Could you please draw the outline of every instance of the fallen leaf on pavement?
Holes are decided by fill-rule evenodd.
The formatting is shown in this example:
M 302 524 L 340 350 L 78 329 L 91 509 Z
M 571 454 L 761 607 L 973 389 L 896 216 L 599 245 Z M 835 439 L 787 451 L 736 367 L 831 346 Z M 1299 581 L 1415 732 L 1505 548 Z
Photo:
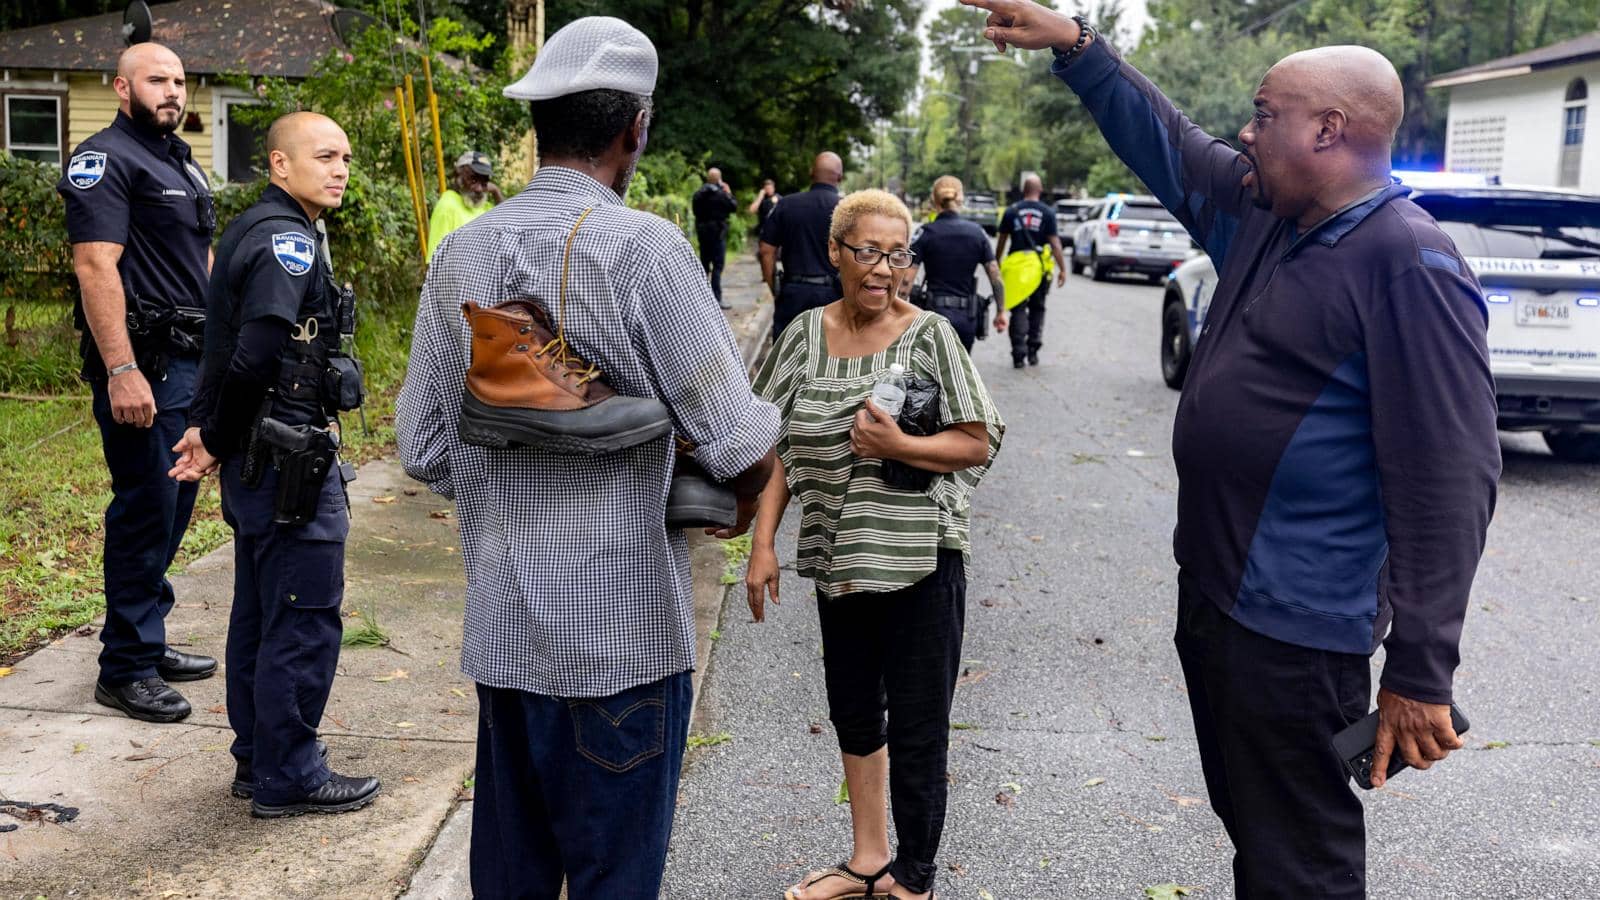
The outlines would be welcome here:
M 421 780 L 412 776 L 403 776 L 402 781 L 405 783 L 417 783 Z
M 978 893 L 978 897 L 982 900 L 995 900 L 994 895 L 989 892 L 988 890 L 979 888 Z
M 226 713 L 226 708 L 224 704 L 219 704 L 207 708 L 207 711 L 211 713 L 221 715 Z
M 952 863 L 947 866 L 950 872 L 957 877 L 964 877 L 967 873 L 965 867 L 959 863 Z
M 448 519 L 451 514 L 450 510 L 438 510 L 430 511 L 429 516 L 434 519 Z
M 1008 808 L 1014 807 L 1015 801 L 1013 795 L 1002 791 L 995 794 L 995 802 L 999 805 Z
M 466 696 L 465 692 L 458 688 L 451 688 L 450 693 L 456 696 L 461 698 L 465 698 Z
M 401 721 L 403 722 L 392 723 L 396 728 L 407 729 L 415 727 L 415 724 L 407 721 Z
M 12 667 L 0 667 L 0 678 L 9 676 L 14 673 Z
M 1104 783 L 1106 779 L 1102 777 L 1096 777 L 1090 779 L 1083 783 L 1082 787 L 1093 787 Z
M 850 798 L 849 794 L 847 781 L 841 781 L 839 788 L 834 799 L 836 805 L 842 805 L 850 802 Z
M 396 497 L 391 495 L 387 496 L 377 496 L 372 498 L 372 502 L 379 504 L 392 504 L 396 502 Z
M 1173 883 L 1167 883 L 1158 885 L 1146 887 L 1144 893 L 1147 900 L 1175 900 L 1179 897 L 1190 895 L 1196 887 L 1180 885 Z
M 400 679 L 409 679 L 409 673 L 403 669 L 398 668 L 386 675 L 374 677 L 372 681 L 379 683 L 385 683 Z
M 1020 795 L 1023 786 L 1016 782 L 1007 782 L 1001 786 L 1008 789 L 1015 795 Z
M 74 744 L 72 751 L 74 755 L 78 754 L 89 748 L 88 745 L 82 742 Z

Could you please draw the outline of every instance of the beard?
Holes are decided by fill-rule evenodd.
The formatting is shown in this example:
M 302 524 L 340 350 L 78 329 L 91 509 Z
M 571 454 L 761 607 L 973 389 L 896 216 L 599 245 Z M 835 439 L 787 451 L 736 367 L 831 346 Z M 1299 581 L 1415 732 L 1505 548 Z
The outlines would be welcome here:
M 618 197 L 626 201 L 628 189 L 635 174 L 639 158 L 637 153 L 630 161 L 628 166 L 619 172 L 617 178 L 611 186 Z
M 146 105 L 136 96 L 130 95 L 130 116 L 137 126 L 163 134 L 169 134 L 176 131 L 183 118 L 181 105 L 166 105 L 154 108 Z M 171 109 L 177 113 L 169 123 L 162 121 L 161 114 Z

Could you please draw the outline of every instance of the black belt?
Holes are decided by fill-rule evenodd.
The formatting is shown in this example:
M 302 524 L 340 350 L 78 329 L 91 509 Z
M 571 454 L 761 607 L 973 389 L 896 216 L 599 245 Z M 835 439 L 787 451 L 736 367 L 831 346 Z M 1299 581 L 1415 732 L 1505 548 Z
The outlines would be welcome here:
M 973 299 L 972 295 L 938 294 L 934 294 L 929 301 L 929 309 L 935 309 L 950 308 L 967 310 L 971 307 Z
M 819 275 L 794 275 L 785 273 L 782 279 L 784 283 L 826 286 L 833 286 L 836 282 L 836 277 Z

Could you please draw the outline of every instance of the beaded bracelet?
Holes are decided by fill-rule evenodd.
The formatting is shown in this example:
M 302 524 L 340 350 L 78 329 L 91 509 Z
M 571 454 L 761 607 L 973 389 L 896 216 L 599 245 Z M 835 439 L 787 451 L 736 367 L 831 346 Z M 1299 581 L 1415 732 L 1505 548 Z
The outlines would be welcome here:
M 1083 15 L 1075 15 L 1071 17 L 1080 27 L 1080 35 L 1075 44 L 1066 51 L 1062 51 L 1052 46 L 1052 52 L 1056 60 L 1064 66 L 1077 57 L 1095 32 Z

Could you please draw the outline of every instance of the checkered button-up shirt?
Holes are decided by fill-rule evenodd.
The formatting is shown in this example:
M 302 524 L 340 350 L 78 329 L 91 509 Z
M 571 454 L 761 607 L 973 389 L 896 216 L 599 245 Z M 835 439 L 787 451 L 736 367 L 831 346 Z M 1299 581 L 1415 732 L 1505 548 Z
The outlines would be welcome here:
M 671 475 L 672 441 L 665 437 L 616 453 L 586 458 L 531 449 L 491 450 L 463 443 L 457 433 L 471 337 L 460 307 L 467 300 L 490 306 L 521 297 L 534 300 L 556 321 L 564 244 L 579 215 L 593 206 L 572 244 L 565 319 L 567 340 L 580 358 L 597 365 L 620 395 L 659 397 L 671 411 L 676 433 L 696 445 L 695 458 L 715 478 L 730 478 L 758 461 L 775 444 L 780 426 L 776 408 L 753 395 L 733 338 L 690 245 L 678 229 L 661 218 L 625 207 L 611 189 L 570 168 L 540 168 L 527 189 L 445 237 L 433 258 L 417 312 L 410 362 L 397 410 L 397 441 L 406 472 L 457 503 L 467 587 L 462 669 L 478 683 L 560 697 L 601 697 L 694 668 L 694 619 L 688 551 L 683 533 L 665 528 L 665 506 Z

